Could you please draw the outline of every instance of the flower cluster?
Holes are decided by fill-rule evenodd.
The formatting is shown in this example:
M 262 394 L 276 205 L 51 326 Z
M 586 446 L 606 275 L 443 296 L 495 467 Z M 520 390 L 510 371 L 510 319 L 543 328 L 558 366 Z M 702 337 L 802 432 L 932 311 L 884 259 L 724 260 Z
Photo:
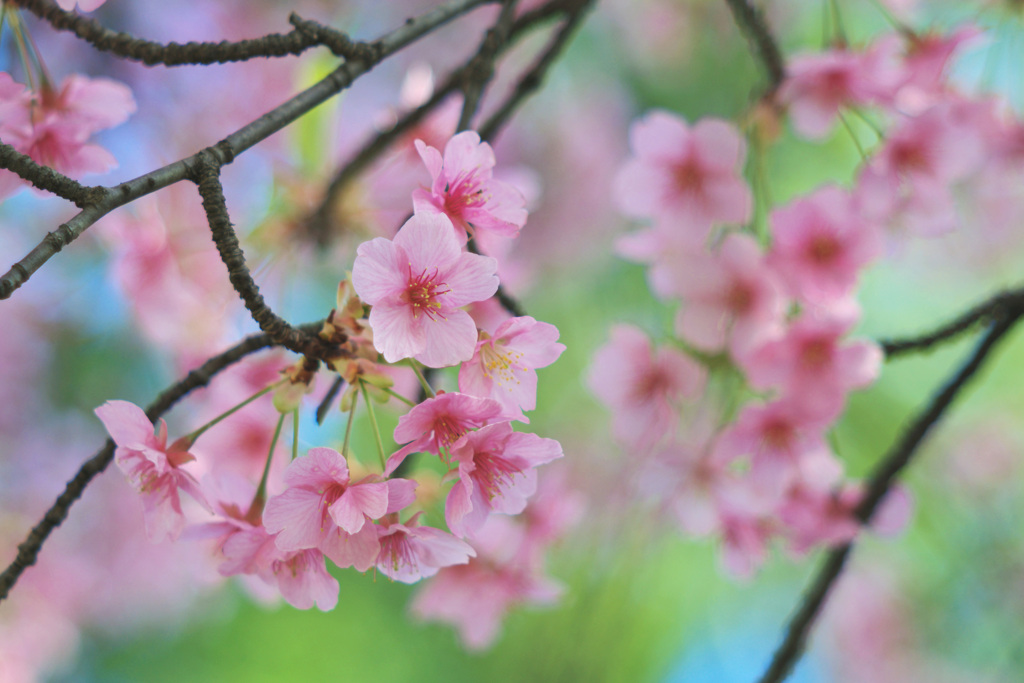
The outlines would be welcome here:
M 538 486 L 536 468 L 563 456 L 559 442 L 513 429 L 536 406 L 537 370 L 554 362 L 564 350 L 557 328 L 529 317 L 508 317 L 489 331 L 479 330 L 466 306 L 492 299 L 499 285 L 496 258 L 463 249 L 469 238 L 486 231 L 513 238 L 527 220 L 523 197 L 511 186 L 490 178 L 495 155 L 474 131 L 452 136 L 442 153 L 418 140 L 415 146 L 433 179 L 432 187 L 413 194 L 414 213 L 391 239 L 378 237 L 358 246 L 350 277 L 339 285 L 337 304 L 319 334 L 338 351 L 327 362 L 345 388 L 340 404 L 349 418 L 341 450 L 319 446 L 273 470 L 275 434 L 258 487 L 223 467 L 233 456 L 216 452 L 231 441 L 223 437 L 202 452 L 207 472 L 203 485 L 185 468 L 198 465 L 196 440 L 219 422 L 262 395 L 272 392 L 279 430 L 286 415 L 297 414 L 312 385 L 319 366 L 304 359 L 259 386 L 256 394 L 169 446 L 163 421 L 157 433 L 140 408 L 123 401 L 111 401 L 96 410 L 116 444 L 116 462 L 144 498 L 150 540 L 177 539 L 187 523 L 180 492 L 185 492 L 218 520 L 200 525 L 186 535 L 214 539 L 221 575 L 251 575 L 274 587 L 294 607 L 328 610 L 336 606 L 338 586 L 327 570 L 326 561 L 364 573 L 372 569 L 398 582 L 413 583 L 443 572 L 440 587 L 426 591 L 425 596 L 449 593 L 459 565 L 479 581 L 503 582 L 510 589 L 487 607 L 454 597 L 442 610 L 427 596 L 417 609 L 423 615 L 456 623 L 468 644 L 481 647 L 496 636 L 502 614 L 514 603 L 548 603 L 559 593 L 541 571 L 544 547 L 554 539 L 567 514 L 550 504 L 538 506 L 527 526 L 537 528 L 517 553 L 499 552 L 516 523 L 495 520 L 523 513 Z M 361 399 L 376 433 L 381 470 L 376 472 L 352 457 L 348 439 Z M 394 430 L 395 453 L 386 456 L 373 404 L 398 401 L 409 407 Z M 414 452 L 436 457 L 450 485 L 442 511 L 448 530 L 430 526 L 439 487 L 426 463 L 406 460 Z M 421 370 L 458 366 L 459 392 L 434 391 Z M 394 389 L 401 372 L 411 368 L 422 382 L 423 400 L 414 401 Z
M 846 47 L 794 58 L 774 101 L 752 120 L 751 133 L 763 149 L 778 126 L 763 119 L 787 110 L 796 133 L 815 141 L 829 134 L 846 110 L 877 119 L 880 141 L 866 156 L 850 188 L 827 182 L 781 206 L 763 206 L 766 221 L 754 221 L 753 195 L 742 175 L 748 147 L 740 132 L 725 120 L 705 119 L 692 125 L 667 111 L 654 111 L 633 124 L 630 133 L 632 156 L 620 169 L 614 188 L 620 211 L 649 225 L 617 241 L 621 256 L 647 265 L 650 288 L 662 300 L 678 304 L 672 341 L 656 350 L 645 332 L 628 324 L 612 327 L 610 341 L 596 352 L 590 374 L 590 388 L 612 412 L 613 436 L 633 453 L 644 455 L 636 486 L 659 498 L 689 534 L 715 534 L 722 542 L 724 563 L 734 574 L 749 576 L 765 558 L 769 540 L 779 536 L 799 555 L 815 545 L 845 542 L 856 534 L 859 526 L 852 514 L 861 496 L 858 485 L 843 480 L 844 465 L 831 448 L 828 433 L 844 410 L 849 393 L 869 386 L 879 374 L 883 352 L 874 342 L 849 337 L 861 314 L 855 297 L 860 273 L 884 255 L 886 243 L 947 232 L 956 226 L 967 196 L 978 202 L 1010 194 L 1006 157 L 1018 148 L 1020 124 L 1005 117 L 993 100 L 972 99 L 958 92 L 944 76 L 950 55 L 978 32 L 968 28 L 949 36 L 921 35 L 885 36 L 861 51 Z M 715 411 L 709 399 L 694 407 L 706 383 L 731 387 Z M 993 214 L 997 222 L 1021 204 L 1004 201 Z M 906 497 L 892 496 L 893 506 L 905 508 Z M 889 520 L 906 513 L 905 509 L 888 512 Z

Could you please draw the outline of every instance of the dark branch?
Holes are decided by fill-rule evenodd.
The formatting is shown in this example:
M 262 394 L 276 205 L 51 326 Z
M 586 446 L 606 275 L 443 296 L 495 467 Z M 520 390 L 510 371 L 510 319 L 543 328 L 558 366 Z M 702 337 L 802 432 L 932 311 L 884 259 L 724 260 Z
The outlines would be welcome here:
M 23 7 L 58 30 L 70 32 L 99 50 L 148 65 L 178 66 L 183 65 L 204 65 L 244 61 L 259 57 L 276 57 L 301 54 L 311 47 L 325 46 L 337 55 L 349 58 L 357 55 L 365 46 L 351 41 L 342 33 L 292 15 L 291 22 L 296 28 L 286 34 L 270 34 L 259 38 L 237 41 L 170 43 L 165 44 L 138 38 L 126 33 L 109 30 L 94 19 L 63 10 L 50 0 L 8 0 L 13 4 Z
M 1018 305 L 1015 310 L 1004 313 L 994 322 L 988 332 L 965 363 L 913 421 L 901 438 L 878 464 L 868 481 L 864 496 L 854 512 L 855 518 L 863 524 L 869 523 L 898 474 L 909 464 L 923 440 L 993 350 L 1000 339 L 1017 323 L 1024 311 L 1024 307 Z M 841 574 L 852 548 L 852 542 L 831 550 L 805 595 L 798 609 L 791 618 L 783 642 L 776 651 L 769 667 L 758 683 L 779 683 L 787 677 L 803 653 L 808 635 L 819 614 L 831 588 Z
M 89 483 L 108 466 L 113 457 L 115 448 L 113 442 L 109 440 L 91 459 L 85 462 L 41 520 L 30 532 L 25 541 L 19 544 L 16 557 L 0 576 L 0 601 L 6 598 L 22 573 L 36 562 L 39 551 L 51 532 L 64 521 L 72 504 L 80 497 Z M 228 350 L 211 358 L 159 395 L 146 409 L 147 416 L 154 421 L 165 413 L 179 401 L 194 390 L 207 385 L 216 374 L 250 354 L 274 345 L 269 335 L 259 334 L 247 338 Z M 323 324 L 319 322 L 300 327 L 306 333 L 315 333 Z
M 473 72 L 470 68 L 471 58 L 469 62 L 451 72 L 429 100 L 401 117 L 394 125 L 370 138 L 348 162 L 340 168 L 328 185 L 321 200 L 305 221 L 308 231 L 320 245 L 326 245 L 329 240 L 334 208 L 347 187 L 396 141 L 436 109 L 449 95 L 463 88 L 464 81 Z M 536 26 L 575 7 L 581 0 L 552 0 L 552 1 L 520 16 L 513 24 L 508 39 L 498 46 L 498 56 L 512 46 L 517 39 Z
M 13 147 L 0 141 L 0 167 L 9 170 L 38 189 L 52 193 L 73 203 L 80 208 L 89 203 L 99 200 L 106 191 L 105 188 L 83 186 L 76 181 L 46 166 L 40 165 L 28 156 L 19 152 Z
M 587 10 L 595 0 L 581 0 L 569 13 L 568 17 L 530 68 L 521 76 L 512 92 L 479 129 L 482 140 L 493 140 L 518 107 L 541 86 L 548 70 L 557 59 L 574 34 L 577 27 L 581 24 Z
M 334 401 L 340 393 L 345 381 L 342 377 L 338 376 L 334 380 L 328 391 L 315 411 L 316 421 L 318 425 L 322 424 Z
M 227 269 L 230 282 L 261 329 L 277 344 L 313 359 L 325 358 L 338 355 L 340 350 L 330 348 L 318 335 L 304 332 L 294 327 L 273 312 L 266 303 L 249 271 L 238 239 L 230 220 L 219 176 L 220 166 L 210 161 L 202 160 L 195 178 L 214 242 Z
M 736 23 L 752 46 L 768 75 L 769 83 L 766 95 L 771 96 L 780 86 L 785 78 L 785 66 L 780 50 L 761 12 L 752 5 L 749 0 L 726 0 Z
M 941 343 L 950 341 L 971 330 L 976 326 L 1006 312 L 1021 308 L 1024 304 L 1024 287 L 999 293 L 973 307 L 930 333 L 915 337 L 882 341 L 881 345 L 888 359 L 909 352 L 927 350 Z
M 0 278 L 0 299 L 6 299 L 21 286 L 47 261 L 99 219 L 116 208 L 189 177 L 200 163 L 202 154 L 210 155 L 220 165 L 230 164 L 236 156 L 288 125 L 312 109 L 349 86 L 356 79 L 378 63 L 432 30 L 472 8 L 492 0 L 454 0 L 407 22 L 368 46 L 363 57 L 348 60 L 325 78 L 226 138 L 213 147 L 111 188 L 95 203 L 90 205 L 44 239 Z
M 495 63 L 504 45 L 508 42 L 518 0 L 502 0 L 502 9 L 494 25 L 487 30 L 477 52 L 466 65 L 466 69 L 462 84 L 463 104 L 456 132 L 460 132 L 471 128 L 472 121 L 488 84 L 494 75 Z

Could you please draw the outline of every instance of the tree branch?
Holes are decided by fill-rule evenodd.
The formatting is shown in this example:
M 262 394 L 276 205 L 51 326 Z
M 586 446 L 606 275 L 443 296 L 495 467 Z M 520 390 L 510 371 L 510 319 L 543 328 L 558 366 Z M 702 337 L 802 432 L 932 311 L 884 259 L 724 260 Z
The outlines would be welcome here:
M 38 164 L 30 157 L 19 152 L 10 145 L 0 142 L 0 167 L 9 170 L 38 189 L 49 192 L 69 201 L 81 208 L 90 203 L 99 200 L 106 191 L 105 188 L 83 186 L 76 181 L 46 166 Z
M 472 120 L 478 108 L 486 86 L 494 76 L 495 63 L 504 45 L 508 42 L 518 0 L 502 0 L 502 8 L 498 18 L 493 26 L 487 30 L 477 52 L 466 65 L 464 78 L 461 87 L 463 95 L 463 105 L 455 132 L 460 132 L 471 128 Z
M 888 359 L 911 352 L 927 350 L 938 344 L 952 340 L 969 331 L 979 324 L 1010 311 L 1024 307 L 1024 287 L 1001 292 L 978 304 L 931 332 L 920 336 L 893 340 L 886 340 L 880 343 Z
M 518 81 L 512 92 L 479 129 L 482 140 L 492 141 L 522 103 L 540 87 L 548 71 L 570 40 L 585 16 L 586 11 L 594 4 L 595 0 L 580 0 L 567 10 L 569 15 L 530 68 L 525 71 Z
M 388 57 L 432 30 L 472 8 L 493 0 L 453 0 L 407 22 L 366 47 L 358 58 L 350 59 L 322 80 L 219 142 L 215 146 L 111 188 L 97 201 L 49 234 L 22 259 L 0 278 L 0 299 L 6 299 L 21 286 L 47 261 L 99 219 L 114 209 L 160 189 L 190 177 L 194 168 L 200 164 L 202 155 L 209 154 L 220 165 L 230 164 L 236 156 L 294 121 L 312 109 L 349 86 L 357 78 Z
M 758 57 L 768 76 L 769 82 L 766 95 L 771 96 L 780 86 L 785 78 L 785 67 L 781 52 L 761 12 L 753 6 L 749 0 L 726 0 L 737 25 L 744 34 Z
M 912 422 L 901 438 L 878 464 L 870 478 L 863 497 L 854 512 L 854 517 L 863 524 L 868 524 L 898 474 L 909 464 L 923 440 L 993 350 L 998 342 L 1019 320 L 1024 313 L 1024 308 L 1019 303 L 1016 307 L 1001 314 L 993 323 L 988 332 L 964 364 Z M 830 552 L 789 623 L 784 640 L 775 653 L 766 673 L 759 679 L 759 683 L 779 683 L 787 677 L 803 653 L 808 636 L 832 587 L 840 575 L 852 549 L 852 542 L 838 547 Z
M 36 562 L 39 551 L 51 532 L 64 521 L 72 504 L 81 496 L 88 484 L 111 463 L 116 445 L 109 439 L 104 446 L 90 459 L 85 462 L 38 524 L 32 528 L 25 541 L 18 545 L 18 553 L 13 561 L 0 575 L 0 601 L 6 598 L 22 573 Z M 215 375 L 248 355 L 275 345 L 268 334 L 258 334 L 246 338 L 226 351 L 211 358 L 164 391 L 146 408 L 146 414 L 152 422 L 164 414 L 179 401 L 194 390 L 207 385 Z M 302 331 L 312 334 L 321 328 L 322 321 L 301 326 Z
M 237 41 L 170 43 L 165 44 L 138 38 L 126 33 L 107 29 L 94 19 L 63 10 L 50 0 L 7 0 L 12 4 L 25 8 L 58 30 L 66 31 L 89 43 L 98 50 L 111 53 L 123 58 L 153 66 L 206 65 L 250 60 L 259 57 L 276 57 L 301 54 L 311 47 L 326 46 L 336 55 L 347 58 L 363 58 L 364 44 L 353 42 L 343 33 L 314 22 L 303 20 L 293 13 L 289 20 L 295 28 L 287 34 L 274 33 L 259 38 Z M 471 0 L 470 7 L 496 0 Z
M 465 80 L 471 72 L 472 57 L 467 63 L 452 71 L 435 91 L 429 100 L 401 117 L 389 128 L 371 137 L 348 162 L 335 173 L 317 206 L 304 221 L 308 231 L 320 246 L 325 246 L 329 240 L 334 208 L 345 189 L 402 135 L 410 130 L 438 107 L 449 95 L 462 88 Z M 530 29 L 565 11 L 580 0 L 554 0 L 520 16 L 511 27 L 508 39 L 498 46 L 497 57 L 513 45 L 515 41 Z

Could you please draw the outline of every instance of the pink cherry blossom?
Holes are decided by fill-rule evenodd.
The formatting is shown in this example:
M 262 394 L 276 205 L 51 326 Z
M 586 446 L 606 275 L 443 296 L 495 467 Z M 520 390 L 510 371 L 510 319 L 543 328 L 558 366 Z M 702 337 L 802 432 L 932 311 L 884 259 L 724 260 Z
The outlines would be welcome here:
M 337 605 L 339 584 L 327 571 L 323 553 L 316 549 L 305 549 L 288 552 L 280 549 L 275 542 L 275 537 L 263 527 L 252 527 L 232 535 L 223 545 L 223 552 L 227 560 L 219 569 L 223 575 L 246 574 L 256 574 L 268 585 L 276 586 L 286 601 L 297 609 L 310 609 L 314 604 L 322 611 L 330 611 Z
M 829 421 L 839 416 L 849 391 L 867 386 L 878 376 L 883 355 L 877 344 L 866 340 L 843 342 L 842 338 L 856 320 L 851 315 L 814 316 L 806 312 L 790 325 L 782 337 L 764 343 L 741 361 L 751 383 L 757 389 L 778 388 L 785 395 L 800 403 L 808 412 Z
M 740 355 L 766 336 L 771 334 L 782 324 L 786 304 L 777 275 L 768 265 L 755 240 L 747 235 L 734 233 L 727 236 L 715 254 L 692 256 L 686 266 L 674 269 L 675 291 L 684 299 L 684 305 L 676 319 L 676 330 L 680 337 L 702 350 L 718 351 L 728 344 L 734 356 Z
M 680 280 L 688 279 L 684 271 L 696 261 L 706 259 L 706 254 L 703 239 L 707 235 L 702 233 L 700 237 L 702 243 L 694 243 L 692 235 L 688 235 L 685 230 L 680 230 L 678 223 L 660 218 L 652 227 L 636 231 L 620 237 L 615 241 L 615 251 L 622 257 L 631 261 L 649 265 L 646 275 L 650 287 L 653 293 L 662 300 L 671 301 L 677 300 L 680 295 Z
M 284 472 L 285 491 L 267 501 L 262 520 L 269 532 L 278 534 L 276 539 L 277 547 L 285 552 L 317 547 L 340 567 L 355 566 L 358 571 L 364 571 L 372 566 L 379 548 L 373 523 L 367 522 L 404 508 L 414 501 L 415 482 L 402 479 L 380 481 L 373 477 L 351 483 L 346 459 L 332 448 L 312 448 L 306 456 L 294 460 Z
M 476 396 L 492 398 L 502 404 L 510 416 L 528 422 L 522 413 L 536 408 L 537 369 L 548 366 L 557 360 L 566 347 L 557 342 L 559 332 L 554 325 L 537 321 L 530 316 L 506 319 L 491 336 L 482 332 L 473 357 L 462 365 L 459 374 L 459 387 L 461 392 Z
M 853 293 L 859 273 L 868 263 L 881 256 L 883 249 L 881 234 L 878 226 L 867 220 L 858 212 L 850 195 L 837 186 L 827 185 L 806 196 L 773 211 L 770 218 L 773 242 L 767 259 L 786 284 L 792 295 L 807 303 L 827 304 L 849 296 Z
M 173 540 L 179 536 L 185 524 L 178 489 L 187 493 L 209 511 L 213 512 L 194 477 L 180 467 L 193 459 L 193 455 L 173 444 L 168 448 L 166 424 L 161 418 L 158 431 L 154 436 L 154 426 L 142 409 L 127 401 L 109 401 L 95 410 L 116 445 L 115 462 L 143 498 L 147 535 L 151 541 L 158 542 L 167 537 Z
M 503 618 L 512 607 L 523 604 L 542 606 L 555 603 L 564 590 L 560 584 L 543 575 L 540 563 L 529 560 L 524 561 L 526 537 L 521 528 L 507 520 L 490 518 L 479 534 L 487 540 L 475 545 L 479 555 L 465 564 L 443 568 L 417 593 L 410 610 L 420 619 L 450 623 L 456 628 L 464 645 L 471 650 L 481 650 L 491 645 L 499 635 Z
M 502 418 L 504 410 L 500 404 L 492 399 L 475 397 L 459 393 L 440 393 L 435 397 L 426 399 L 400 418 L 394 432 L 395 443 L 408 443 L 388 459 L 384 474 L 392 473 L 410 453 L 426 452 L 438 455 L 455 445 L 470 431 Z
M 464 564 L 477 554 L 470 545 L 450 534 L 435 528 L 417 525 L 421 513 L 417 513 L 414 517 L 404 524 L 397 522 L 397 515 L 386 516 L 380 525 L 375 526 L 379 533 L 380 553 L 377 559 L 377 567 L 386 577 L 405 583 L 414 583 L 425 577 L 433 576 L 443 567 Z
M 116 166 L 116 161 L 110 153 L 97 145 L 89 144 L 88 140 L 95 132 L 116 126 L 124 122 L 135 109 L 135 102 L 129 89 L 124 85 L 108 79 L 89 79 L 79 75 L 73 75 L 64 80 L 58 88 L 45 87 L 38 93 L 23 92 L 14 100 L 9 100 L 1 107 L 5 118 L 0 128 L 4 141 L 37 162 L 72 176 L 84 173 L 104 172 Z M 19 106 L 10 106 L 15 100 Z
M 894 45 L 881 41 L 876 46 L 865 51 L 852 51 L 844 48 L 813 54 L 795 56 L 787 61 L 787 78 L 780 88 L 778 95 L 781 101 L 788 105 L 794 128 L 800 134 L 808 138 L 817 139 L 825 137 L 831 130 L 842 108 L 862 106 L 890 99 L 900 80 Z
M 588 385 L 594 393 L 612 412 L 612 432 L 623 442 L 643 448 L 654 445 L 658 440 L 672 432 L 678 419 L 678 406 L 683 400 L 696 397 L 704 386 L 705 370 L 687 355 L 673 348 L 652 349 L 651 342 L 643 331 L 631 325 L 616 325 L 611 330 L 611 340 L 595 353 L 588 378 Z
M 496 163 L 493 151 L 488 143 L 482 142 L 476 131 L 464 131 L 452 137 L 445 146 L 443 160 L 440 151 L 417 140 L 416 148 L 432 177 L 432 184 L 430 190 L 420 189 L 413 191 L 413 207 L 417 214 L 446 215 L 458 231 L 463 243 L 478 230 L 491 232 L 506 237 L 515 237 L 526 222 L 525 197 L 510 184 L 491 178 Z
M 816 479 L 826 470 L 831 472 L 830 480 L 838 479 L 842 472 L 842 466 L 825 443 L 824 434 L 830 424 L 798 401 L 786 398 L 764 405 L 752 404 L 745 407 L 736 420 L 720 435 L 715 447 L 715 456 L 719 461 L 728 462 L 749 455 L 751 466 L 749 476 L 753 485 L 778 499 L 784 494 L 788 486 L 799 478 L 802 469 L 812 470 Z
M 750 189 L 740 174 L 746 154 L 745 142 L 733 125 L 721 119 L 704 119 L 691 128 L 686 121 L 671 113 L 659 110 L 649 113 L 630 127 L 630 142 L 634 157 L 625 164 L 615 180 L 614 191 L 619 208 L 628 215 L 643 218 L 669 216 L 681 222 L 680 229 L 691 234 L 693 242 L 702 242 L 712 224 L 743 224 L 750 219 L 752 204 Z
M 359 245 L 350 280 L 361 299 L 372 306 L 369 323 L 374 333 L 374 344 L 391 364 L 410 356 L 431 367 L 444 367 L 471 359 L 476 346 L 477 332 L 472 317 L 459 307 L 489 298 L 497 291 L 496 259 L 461 251 L 448 218 L 442 214 L 420 214 L 408 219 L 393 240 L 378 238 Z
M 542 438 L 534 434 L 513 432 L 511 423 L 505 422 L 483 427 L 468 434 L 451 449 L 450 461 L 458 464 L 459 479 L 448 494 L 445 516 L 449 529 L 458 536 L 465 536 L 481 527 L 490 512 L 517 514 L 525 509 L 527 500 L 536 491 L 536 474 L 534 468 L 562 457 L 561 445 L 553 439 Z
M 785 535 L 790 539 L 790 551 L 800 556 L 814 546 L 821 544 L 832 546 L 850 541 L 856 536 L 860 525 L 851 514 L 861 498 L 860 487 L 847 485 L 837 491 L 815 487 L 798 486 L 788 495 L 787 500 L 779 509 L 779 519 L 785 527 Z

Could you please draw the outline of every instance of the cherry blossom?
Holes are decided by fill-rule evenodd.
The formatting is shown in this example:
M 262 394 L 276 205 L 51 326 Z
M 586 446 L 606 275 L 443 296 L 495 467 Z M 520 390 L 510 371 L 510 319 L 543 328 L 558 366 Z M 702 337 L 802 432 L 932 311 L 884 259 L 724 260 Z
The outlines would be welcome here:
M 838 416 L 850 391 L 867 386 L 876 378 L 881 366 L 882 352 L 878 345 L 866 340 L 842 342 L 842 338 L 856 319 L 849 315 L 816 316 L 805 313 L 794 321 L 780 338 L 767 341 L 742 360 L 743 366 L 753 387 L 760 389 L 779 388 L 782 394 L 800 402 L 807 412 L 828 421 Z
M 615 198 L 621 210 L 628 215 L 643 218 L 668 217 L 696 243 L 702 242 L 712 224 L 742 224 L 749 220 L 752 208 L 751 192 L 740 174 L 746 154 L 745 142 L 734 126 L 724 120 L 704 118 L 691 128 L 684 120 L 668 112 L 658 110 L 649 113 L 630 127 L 630 144 L 634 155 L 619 172 L 614 185 Z
M 415 483 L 404 479 L 380 481 L 372 477 L 351 483 L 346 459 L 332 448 L 311 448 L 307 455 L 292 462 L 284 473 L 285 491 L 267 501 L 262 520 L 269 532 L 278 534 L 276 539 L 277 547 L 285 552 L 317 547 L 340 567 L 355 566 L 358 571 L 364 571 L 373 565 L 378 549 L 376 531 L 368 520 L 377 519 L 388 513 L 403 509 L 413 502 Z
M 522 412 L 536 408 L 537 377 L 536 369 L 548 366 L 557 360 L 566 347 L 557 342 L 559 332 L 554 325 L 537 321 L 530 316 L 509 319 L 500 324 L 492 336 L 482 331 L 473 357 L 461 366 L 459 374 L 459 389 L 464 393 L 496 400 L 503 405 L 510 416 L 528 423 Z
M 489 513 L 519 514 L 526 506 L 527 499 L 536 491 L 536 467 L 562 457 L 561 445 L 553 439 L 542 438 L 534 434 L 513 432 L 511 423 L 505 422 L 482 427 L 459 440 L 451 449 L 450 460 L 458 465 L 459 479 L 448 494 L 445 516 L 449 529 L 458 536 L 464 536 L 482 526 Z
M 180 535 L 185 523 L 178 489 L 187 493 L 209 511 L 213 512 L 195 478 L 180 467 L 196 458 L 177 442 L 167 447 L 167 425 L 161 418 L 156 435 L 152 423 L 141 408 L 127 401 L 109 401 L 94 410 L 116 444 L 115 462 L 143 498 L 147 535 L 152 542 L 159 542 L 166 537 L 174 540 Z
M 879 228 L 859 214 L 850 195 L 837 186 L 828 185 L 771 213 L 773 244 L 767 259 L 786 284 L 791 294 L 805 302 L 820 304 L 828 304 L 852 295 L 860 271 L 869 263 L 882 255 L 883 246 Z
M 436 397 L 430 398 L 414 407 L 400 418 L 393 435 L 396 443 L 408 444 L 392 455 L 386 463 L 385 474 L 393 472 L 410 453 L 426 452 L 438 455 L 454 446 L 470 431 L 503 418 L 503 407 L 492 399 L 475 397 L 459 393 L 439 393 Z
M 464 242 L 477 231 L 488 231 L 504 237 L 515 237 L 527 221 L 524 196 L 513 185 L 491 178 L 496 163 L 493 151 L 488 143 L 482 142 L 476 131 L 464 131 L 452 137 L 446 144 L 443 157 L 437 149 L 417 140 L 416 148 L 432 177 L 432 184 L 429 190 L 419 189 L 413 192 L 414 211 L 418 214 L 447 216 Z
M 442 214 L 420 214 L 408 219 L 393 240 L 378 238 L 359 245 L 351 277 L 353 287 L 364 302 L 373 306 L 368 319 L 374 334 L 374 343 L 389 363 L 412 357 L 430 367 L 443 367 L 469 360 L 475 352 L 477 333 L 472 317 L 459 307 L 491 297 L 498 288 L 495 259 L 461 251 L 448 218 Z
M 377 560 L 377 567 L 386 577 L 405 583 L 414 583 L 425 577 L 433 576 L 443 567 L 464 564 L 477 554 L 470 545 L 448 533 L 428 526 L 419 526 L 418 520 L 422 513 L 418 513 L 404 524 L 397 521 L 397 515 L 390 515 L 383 518 L 381 524 L 375 527 L 379 534 L 380 553 Z
M 778 92 L 779 100 L 788 105 L 794 128 L 799 134 L 812 139 L 823 138 L 830 132 L 842 108 L 862 106 L 891 99 L 900 79 L 894 46 L 887 42 L 882 41 L 866 51 L 854 51 L 844 48 L 811 54 L 798 55 L 787 61 L 787 77 Z
M 677 407 L 683 400 L 696 397 L 704 385 L 705 375 L 704 369 L 683 352 L 670 348 L 652 349 L 651 342 L 641 330 L 631 325 L 617 325 L 612 328 L 610 341 L 595 353 L 587 382 L 595 395 L 613 411 L 612 432 L 624 442 L 642 447 L 651 446 L 674 429 L 677 418 Z
M 785 302 L 778 276 L 769 266 L 754 239 L 744 234 L 729 234 L 714 255 L 695 255 L 673 271 L 674 289 L 684 300 L 684 305 L 676 319 L 676 330 L 680 337 L 702 350 L 717 351 L 728 345 L 733 355 L 738 356 L 780 327 L 785 313 Z

